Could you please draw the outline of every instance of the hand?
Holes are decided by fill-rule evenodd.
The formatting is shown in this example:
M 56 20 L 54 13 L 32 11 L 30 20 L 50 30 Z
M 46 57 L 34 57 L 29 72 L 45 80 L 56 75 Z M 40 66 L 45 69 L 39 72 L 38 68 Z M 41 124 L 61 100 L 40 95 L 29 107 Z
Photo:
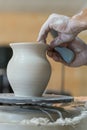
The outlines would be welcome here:
M 73 41 L 69 43 L 65 43 L 60 46 L 64 46 L 70 49 L 75 53 L 75 57 L 73 61 L 71 62 L 73 63 L 68 64 L 64 62 L 64 61 L 56 51 L 54 51 L 54 49 L 49 46 L 47 53 L 49 57 L 50 57 L 54 60 L 58 62 L 60 62 L 68 66 L 73 67 L 78 67 L 83 65 L 87 65 L 87 44 L 86 44 L 80 39 L 79 38 L 75 38 L 75 40 L 73 40 Z
M 57 30 L 58 35 L 52 42 L 51 40 L 50 46 L 53 47 L 60 45 L 60 44 L 68 42 L 73 41 L 78 34 L 79 33 L 84 30 L 87 29 L 87 9 L 80 12 L 80 13 L 76 15 L 71 18 L 63 15 L 55 14 L 50 15 L 46 22 L 45 22 L 41 28 L 40 33 L 39 31 L 38 41 L 41 42 L 41 41 L 45 43 L 46 43 L 46 40 L 47 36 L 51 29 L 55 30 L 56 32 Z

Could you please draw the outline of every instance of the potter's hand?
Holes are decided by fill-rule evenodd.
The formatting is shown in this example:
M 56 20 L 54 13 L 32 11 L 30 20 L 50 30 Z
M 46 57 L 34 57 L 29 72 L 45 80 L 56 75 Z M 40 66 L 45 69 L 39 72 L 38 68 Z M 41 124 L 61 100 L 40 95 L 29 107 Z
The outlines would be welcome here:
M 87 65 L 87 44 L 84 43 L 81 39 L 77 38 L 74 38 L 76 39 L 71 42 L 70 41 L 70 45 L 69 43 L 65 43 L 61 45 L 61 46 L 65 47 L 64 46 L 70 49 L 75 53 L 75 57 L 73 61 L 71 62 L 73 63 L 68 64 L 64 62 L 64 61 L 56 51 L 54 51 L 54 49 L 50 47 L 48 49 L 47 53 L 49 57 L 54 58 L 52 59 L 58 62 L 60 62 L 68 66 L 72 67 L 76 67 L 84 65 Z
M 64 43 L 74 40 L 75 38 L 78 34 L 79 33 L 84 30 L 87 29 L 87 9 L 84 10 L 79 13 L 80 14 L 75 15 L 71 18 L 69 18 L 69 17 L 57 14 L 54 14 L 50 15 L 46 22 L 44 23 L 39 33 L 38 40 L 39 42 L 43 41 L 42 42 L 46 43 L 46 40 L 47 36 L 51 29 L 55 30 L 56 32 L 57 30 L 58 35 L 52 42 L 51 40 L 50 46 L 53 47 L 60 45 L 62 43 Z

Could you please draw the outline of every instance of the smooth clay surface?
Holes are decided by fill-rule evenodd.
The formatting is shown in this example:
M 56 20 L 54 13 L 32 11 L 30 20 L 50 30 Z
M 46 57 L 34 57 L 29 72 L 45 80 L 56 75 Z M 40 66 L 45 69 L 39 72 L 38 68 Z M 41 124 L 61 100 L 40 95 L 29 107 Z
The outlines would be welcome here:
M 14 92 L 15 96 L 25 97 L 34 96 L 42 96 L 43 92 L 44 94 L 45 88 L 46 88 L 50 78 L 51 72 L 51 68 L 50 64 L 47 59 L 46 57 L 46 53 L 47 45 L 42 43 L 43 44 L 38 43 L 34 43 L 30 42 L 31 43 L 16 43 L 10 44 L 11 47 L 13 51 L 13 55 L 11 59 L 8 64 L 7 69 L 7 76 L 11 86 Z

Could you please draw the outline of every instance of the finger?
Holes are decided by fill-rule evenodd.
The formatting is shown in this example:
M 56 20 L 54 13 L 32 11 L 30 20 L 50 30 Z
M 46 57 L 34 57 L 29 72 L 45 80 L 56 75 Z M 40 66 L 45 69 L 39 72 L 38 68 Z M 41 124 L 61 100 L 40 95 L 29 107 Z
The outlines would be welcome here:
M 59 37 L 56 37 L 52 42 L 51 40 L 50 46 L 53 48 L 65 42 L 58 36 Z
M 62 62 L 62 60 L 59 54 L 54 52 L 52 57 L 53 59 L 54 60 L 58 62 Z
M 52 58 L 54 55 L 59 55 L 53 50 L 48 50 L 47 53 L 48 56 Z
M 58 15 L 57 14 L 53 14 L 49 16 L 47 20 L 43 25 L 41 28 L 41 29 L 38 36 L 37 41 L 42 41 L 46 42 L 46 40 L 47 36 L 50 31 L 50 29 L 53 28 L 53 24 L 52 26 L 51 28 L 51 24 L 53 23 L 54 19 L 54 17 L 58 17 Z
M 53 55 L 53 57 L 52 57 L 54 61 L 59 62 L 67 66 L 69 66 L 69 64 L 68 64 L 59 56 Z
M 65 65 L 69 65 L 66 63 L 65 62 L 61 57 L 59 54 L 54 51 L 47 51 L 47 55 L 55 61 L 58 62 L 60 62 Z
M 48 19 L 43 25 L 40 30 L 37 40 L 37 41 L 41 42 L 39 41 L 42 41 L 46 43 L 46 39 L 49 32 L 50 31 L 49 24 L 50 21 L 49 18 Z
M 49 45 L 47 49 L 47 51 L 52 51 L 53 53 L 54 49 Z
M 54 56 L 52 57 L 54 61 L 59 62 L 61 61 L 60 57 Z
M 52 51 L 48 51 L 47 54 L 49 57 L 53 57 L 53 52 Z
M 50 45 L 52 46 L 50 47 L 54 47 L 53 48 L 57 46 L 62 45 L 62 44 L 71 42 L 74 38 L 74 36 L 72 35 L 67 34 L 63 34 L 59 33 L 58 37 L 57 37 L 52 41 L 51 41 Z

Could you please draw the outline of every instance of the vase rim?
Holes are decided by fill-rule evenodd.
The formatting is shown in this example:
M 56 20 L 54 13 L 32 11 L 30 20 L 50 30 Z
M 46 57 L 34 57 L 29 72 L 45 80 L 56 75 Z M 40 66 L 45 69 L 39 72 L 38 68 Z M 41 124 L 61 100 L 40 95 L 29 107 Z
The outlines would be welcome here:
M 47 44 L 38 42 L 14 42 L 9 44 L 10 46 L 19 45 L 38 45 L 45 46 L 49 46 Z

